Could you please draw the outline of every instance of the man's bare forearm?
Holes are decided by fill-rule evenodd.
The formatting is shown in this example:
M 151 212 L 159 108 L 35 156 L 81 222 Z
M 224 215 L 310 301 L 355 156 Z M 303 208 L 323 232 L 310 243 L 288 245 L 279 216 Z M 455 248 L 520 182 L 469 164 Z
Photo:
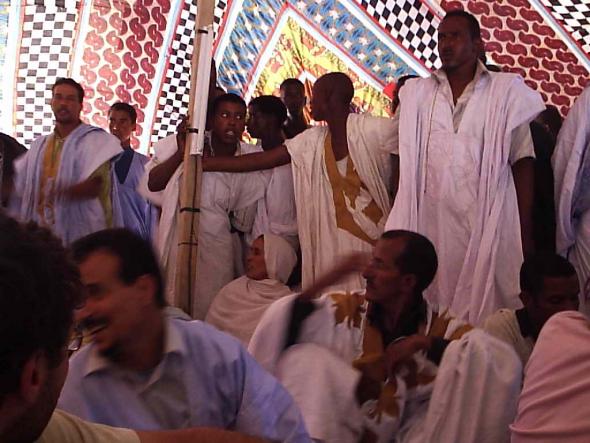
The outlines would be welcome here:
M 179 148 L 173 155 L 163 162 L 155 167 L 149 172 L 148 183 L 148 189 L 153 192 L 157 192 L 163 190 L 176 170 L 183 160 L 183 153 Z
M 521 236 L 523 251 L 525 257 L 534 254 L 533 227 L 532 213 L 533 211 L 534 187 L 534 158 L 527 157 L 519 160 L 512 166 L 514 180 L 517 196 L 518 205 L 521 229 Z
M 282 146 L 267 151 L 243 155 L 236 157 L 208 157 L 203 159 L 203 171 L 241 172 L 248 172 L 269 169 L 289 163 L 291 159 L 286 147 Z
M 249 436 L 235 432 L 222 429 L 212 428 L 193 428 L 169 431 L 136 431 L 141 443 L 167 443 L 171 442 L 180 443 L 263 443 L 269 441 L 261 438 Z

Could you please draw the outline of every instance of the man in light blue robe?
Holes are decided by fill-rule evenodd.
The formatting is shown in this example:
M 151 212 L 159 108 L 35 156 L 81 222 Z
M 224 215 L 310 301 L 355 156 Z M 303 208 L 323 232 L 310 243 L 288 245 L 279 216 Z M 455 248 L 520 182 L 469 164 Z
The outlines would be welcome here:
M 120 140 L 123 152 L 116 160 L 114 168 L 119 190 L 118 196 L 120 204 L 122 221 L 124 227 L 131 230 L 147 240 L 151 240 L 155 229 L 158 218 L 157 209 L 136 191 L 139 181 L 145 172 L 144 168 L 149 159 L 145 156 L 133 150 L 130 145 L 131 136 L 136 127 L 137 113 L 133 106 L 126 103 L 118 102 L 111 106 L 109 113 L 109 131 Z
M 148 242 L 127 230 L 112 229 L 94 233 L 72 244 L 73 257 L 78 264 L 86 297 L 76 316 L 80 325 L 93 341 L 71 358 L 69 371 L 59 402 L 59 408 L 89 421 L 140 430 L 175 429 L 199 426 L 227 429 L 273 441 L 290 442 L 310 442 L 300 412 L 289 394 L 274 377 L 261 368 L 237 340 L 200 321 L 183 320 L 165 314 L 164 284 L 157 260 Z
M 70 78 L 58 80 L 53 86 L 51 104 L 57 124 L 53 133 L 39 137 L 33 142 L 30 150 L 15 162 L 15 172 L 14 189 L 9 206 L 10 213 L 23 222 L 32 221 L 50 229 L 67 244 L 85 235 L 108 227 L 121 225 L 117 182 L 113 178 L 112 159 L 122 151 L 118 140 L 101 129 L 81 122 L 80 115 L 85 90 L 76 82 Z

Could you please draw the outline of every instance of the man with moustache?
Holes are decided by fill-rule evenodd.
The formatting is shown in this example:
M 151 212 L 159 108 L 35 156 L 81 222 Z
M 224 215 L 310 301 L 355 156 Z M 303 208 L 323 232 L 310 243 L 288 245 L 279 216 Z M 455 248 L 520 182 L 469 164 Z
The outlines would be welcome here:
M 121 226 L 117 184 L 112 178 L 112 159 L 122 152 L 120 141 L 100 128 L 82 123 L 80 116 L 84 95 L 83 87 L 71 78 L 61 78 L 53 85 L 51 104 L 56 122 L 54 133 L 37 138 L 27 153 L 15 162 L 16 172 L 13 197 L 10 203 L 10 212 L 21 221 L 34 221 L 50 229 L 67 244 L 89 233 L 111 226 Z
M 265 369 L 276 375 L 297 402 L 313 441 L 341 443 L 365 441 L 386 442 L 428 442 L 505 441 L 497 437 L 507 433 L 507 427 L 513 417 L 503 411 L 515 410 L 521 374 L 519 359 L 509 346 L 444 313 L 437 315 L 429 313 L 422 294 L 432 280 L 437 270 L 437 255 L 431 242 L 422 235 L 410 231 L 397 230 L 384 233 L 377 242 L 368 265 L 364 257 L 351 256 L 302 293 L 281 298 L 266 310 L 249 344 L 249 350 Z M 366 281 L 366 289 L 351 292 L 323 291 L 337 280 L 360 269 Z M 479 406 L 470 408 L 461 407 L 474 392 L 482 393 Z M 451 412 L 463 414 L 465 422 L 454 419 L 444 426 L 447 404 Z M 443 391 L 434 382 L 442 377 Z M 484 391 L 495 397 L 491 400 L 484 395 Z M 431 399 L 435 406 L 429 408 Z
M 77 312 L 78 323 L 92 336 L 92 342 L 73 356 L 59 403 L 59 408 L 85 419 L 104 424 L 144 430 L 173 429 L 202 426 L 233 430 L 273 441 L 292 442 L 305 442 L 309 441 L 298 410 L 288 393 L 272 376 L 261 369 L 238 341 L 202 322 L 170 318 L 164 314 L 164 285 L 157 261 L 149 243 L 125 229 L 112 229 L 94 233 L 75 242 L 72 246 L 73 256 L 79 267 L 86 298 Z
M 261 439 L 221 429 L 195 428 L 172 431 L 136 431 L 91 423 L 55 408 L 68 370 L 68 357 L 80 347 L 81 337 L 77 334 L 72 335 L 73 311 L 82 298 L 82 287 L 77 267 L 59 239 L 48 230 L 34 223 L 20 224 L 0 213 L 0 442 L 39 443 L 203 443 L 262 443 Z
M 438 29 L 438 48 L 443 67 L 428 78 L 409 80 L 400 92 L 400 107 L 393 119 L 398 129 L 394 149 L 399 156 L 399 189 L 385 229 L 408 229 L 425 235 L 434 243 L 440 258 L 440 269 L 435 280 L 424 295 L 437 311 L 447 310 L 477 326 L 499 308 L 520 308 L 518 274 L 524 255 L 533 254 L 532 219 L 534 179 L 534 150 L 529 124 L 544 108 L 541 96 L 526 85 L 521 77 L 512 73 L 491 72 L 478 60 L 483 44 L 477 19 L 465 11 L 455 10 L 447 13 Z

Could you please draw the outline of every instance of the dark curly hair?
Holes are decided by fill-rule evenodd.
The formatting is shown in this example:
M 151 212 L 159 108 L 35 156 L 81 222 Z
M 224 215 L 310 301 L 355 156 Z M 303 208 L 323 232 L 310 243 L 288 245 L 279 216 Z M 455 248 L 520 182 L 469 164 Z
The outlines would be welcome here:
M 61 241 L 48 230 L 34 223 L 20 224 L 7 216 L 0 214 L 0 400 L 18 387 L 22 369 L 24 365 L 34 352 L 43 351 L 53 367 L 57 367 L 65 357 L 65 348 L 73 322 L 73 310 L 81 299 L 82 289 L 77 266 L 70 258 Z

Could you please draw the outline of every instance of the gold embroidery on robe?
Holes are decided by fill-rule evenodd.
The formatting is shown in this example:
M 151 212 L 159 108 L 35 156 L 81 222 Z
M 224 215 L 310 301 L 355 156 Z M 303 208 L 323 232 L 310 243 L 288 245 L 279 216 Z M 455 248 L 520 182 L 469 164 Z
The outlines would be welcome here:
M 52 226 L 55 222 L 54 206 L 55 200 L 55 192 L 56 190 L 55 183 L 58 173 L 61 160 L 61 156 L 64 140 L 54 133 L 47 138 L 45 150 L 43 154 L 43 162 L 41 166 L 41 170 L 39 186 L 39 198 L 37 206 L 37 211 L 41 224 L 45 226 Z
M 363 314 L 365 310 L 363 306 L 364 304 L 364 298 L 358 294 L 354 294 L 344 293 L 336 293 L 330 294 L 330 298 L 335 302 L 332 306 L 336 309 L 334 313 L 336 324 L 340 324 L 346 321 L 348 327 L 360 328 Z
M 351 208 L 356 209 L 356 201 L 362 190 L 368 191 L 366 187 L 362 182 L 352 162 L 350 155 L 348 156 L 347 165 L 346 176 L 343 178 L 339 172 L 333 151 L 331 141 L 331 135 L 327 133 L 324 144 L 324 156 L 327 174 L 331 185 L 335 210 L 337 227 L 346 231 L 358 238 L 366 242 L 374 245 L 377 241 L 367 235 L 354 219 L 346 204 L 346 198 L 348 198 Z M 376 226 L 383 217 L 383 212 L 373 198 L 370 202 L 362 211 Z

